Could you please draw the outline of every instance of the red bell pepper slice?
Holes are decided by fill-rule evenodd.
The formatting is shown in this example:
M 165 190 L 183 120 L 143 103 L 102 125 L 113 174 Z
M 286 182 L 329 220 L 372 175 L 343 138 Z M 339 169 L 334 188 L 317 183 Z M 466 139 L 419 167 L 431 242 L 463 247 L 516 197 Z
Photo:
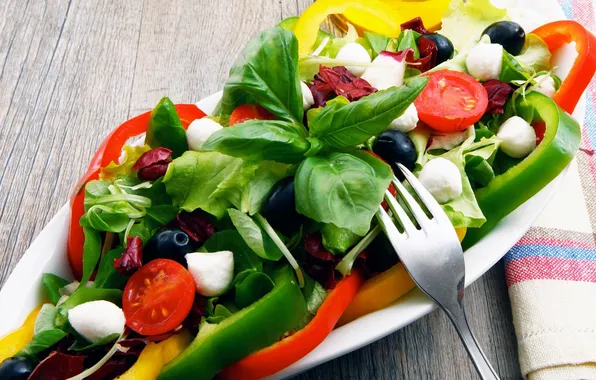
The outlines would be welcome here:
M 558 21 L 543 25 L 532 32 L 538 36 L 547 44 L 550 51 L 554 52 L 564 44 L 572 42 L 575 42 L 575 48 L 578 54 L 573 66 L 561 86 L 555 94 L 553 100 L 563 109 L 571 114 L 591 80 L 596 70 L 596 37 L 588 31 L 580 24 L 574 21 L 565 20 L 563 21 Z
M 315 348 L 328 336 L 347 307 L 353 299 L 364 282 L 364 275 L 358 270 L 354 270 L 351 274 L 338 283 L 336 287 L 329 294 L 318 310 L 315 316 L 306 327 L 290 336 L 270 346 L 260 350 L 244 358 L 223 370 L 218 376 L 219 379 L 230 379 L 256 380 L 272 375 L 287 367 L 305 356 Z
M 104 140 L 94 155 L 89 166 L 87 171 L 77 183 L 70 199 L 71 215 L 69 229 L 69 235 L 67 243 L 67 251 L 69 262 L 75 278 L 80 279 L 82 275 L 82 267 L 84 236 L 83 231 L 78 222 L 84 213 L 84 186 L 87 182 L 99 178 L 100 169 L 108 165 L 113 161 L 117 161 L 121 153 L 123 147 L 130 138 L 137 136 L 145 132 L 148 123 L 150 119 L 151 112 L 146 112 L 127 121 L 110 133 Z M 183 126 L 186 130 L 190 123 L 196 119 L 206 116 L 195 104 L 180 104 L 175 106 L 181 120 Z

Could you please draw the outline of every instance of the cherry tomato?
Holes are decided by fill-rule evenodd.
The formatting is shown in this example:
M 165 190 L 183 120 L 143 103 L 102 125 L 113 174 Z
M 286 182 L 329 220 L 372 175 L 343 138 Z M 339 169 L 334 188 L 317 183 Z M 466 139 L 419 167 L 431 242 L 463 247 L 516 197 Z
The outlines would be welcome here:
M 245 121 L 252 120 L 273 120 L 276 118 L 272 114 L 261 106 L 259 105 L 246 104 L 236 107 L 230 116 L 229 125 L 230 126 L 241 123 Z
M 469 75 L 463 73 L 447 70 L 441 70 L 427 74 L 429 78 L 428 84 L 414 102 L 420 119 L 433 129 L 445 132 L 453 132 L 463 130 L 480 120 L 487 108 L 488 102 L 487 92 L 481 84 Z
M 165 259 L 157 259 L 148 263 L 130 277 L 126 285 L 123 294 L 123 310 L 126 320 L 126 325 L 134 331 L 143 335 L 156 335 L 165 333 L 178 327 L 188 315 L 194 302 L 195 290 L 194 280 L 188 271 L 181 265 L 173 260 Z

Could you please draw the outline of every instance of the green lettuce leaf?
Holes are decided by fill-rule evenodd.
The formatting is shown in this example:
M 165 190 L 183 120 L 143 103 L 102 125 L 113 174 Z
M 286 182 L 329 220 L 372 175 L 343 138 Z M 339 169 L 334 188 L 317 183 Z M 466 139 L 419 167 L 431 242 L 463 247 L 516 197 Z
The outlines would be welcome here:
M 112 181 L 121 175 L 131 175 L 132 167 L 143 154 L 151 149 L 149 145 L 145 144 L 141 146 L 135 145 L 124 145 L 123 149 L 124 153 L 124 159 L 121 163 L 111 162 L 105 167 L 101 168 L 99 178 L 102 180 Z
M 526 36 L 525 44 L 521 54 L 515 57 L 517 61 L 525 69 L 534 72 L 547 71 L 551 69 L 550 61 L 551 57 L 551 53 L 546 44 L 541 38 L 534 34 L 531 33 Z

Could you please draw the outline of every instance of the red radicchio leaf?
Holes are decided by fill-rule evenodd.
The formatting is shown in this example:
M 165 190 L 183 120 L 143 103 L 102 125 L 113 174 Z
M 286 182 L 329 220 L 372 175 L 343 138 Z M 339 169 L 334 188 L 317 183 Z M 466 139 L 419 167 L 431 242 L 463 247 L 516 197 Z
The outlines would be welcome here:
M 142 351 L 142 349 L 145 345 L 151 342 L 160 342 L 180 333 L 183 329 L 182 324 L 175 329 L 165 333 L 157 335 L 147 336 L 143 336 L 135 334 L 130 336 L 123 340 L 119 341 L 119 345 L 129 349 L 128 354 L 131 348 L 133 350 L 138 350 L 138 348 L 141 348 L 138 352 Z
M 341 259 L 337 258 L 323 247 L 321 235 L 315 235 L 307 233 L 305 239 L 305 248 L 308 253 L 306 260 L 305 268 L 309 275 L 310 275 L 327 289 L 331 289 L 335 288 L 337 281 L 335 274 L 335 266 Z
M 487 91 L 488 99 L 488 105 L 485 114 L 504 114 L 504 106 L 509 97 L 514 90 L 510 85 L 504 82 L 497 80 L 489 80 L 482 84 Z
M 183 326 L 192 329 L 198 328 L 203 316 L 208 316 L 207 308 L 207 302 L 208 298 L 195 293 L 195 299 L 192 307 L 189 313 L 186 318 L 183 322 Z
M 412 65 L 410 66 L 417 69 L 422 72 L 426 72 L 435 66 L 438 53 L 438 49 L 435 43 L 431 40 L 421 36 L 418 38 L 417 43 L 418 51 L 419 49 L 420 58 L 413 60 L 418 65 Z
M 214 234 L 215 234 L 216 230 L 214 226 L 207 217 L 205 212 L 199 209 L 197 209 L 190 213 L 186 212 L 183 212 L 177 215 L 177 221 L 181 230 L 187 233 L 192 240 L 196 242 L 200 242 L 206 240 Z
M 138 171 L 138 179 L 145 180 L 154 181 L 166 174 L 168 165 L 171 160 L 172 150 L 165 148 L 159 147 L 144 153 L 136 162 L 131 169 Z
M 142 239 L 138 236 L 133 237 L 129 236 L 127 238 L 127 246 L 121 257 L 121 258 L 114 259 L 114 266 L 120 274 L 125 275 L 129 275 L 133 273 L 137 270 L 142 266 Z
M 373 87 L 365 80 L 354 75 L 343 66 L 338 66 L 331 68 L 321 65 L 318 74 L 314 76 L 313 84 L 308 86 L 313 94 L 313 98 L 315 102 L 314 107 L 319 107 L 324 106 L 329 99 L 332 93 L 337 96 L 344 96 L 350 101 L 355 101 L 361 98 L 377 91 L 374 87 Z
M 405 22 L 400 25 L 402 31 L 409 29 L 410 29 L 417 32 L 421 34 L 427 34 L 428 30 L 424 27 L 421 17 L 417 17 Z
M 411 62 L 413 60 L 413 56 L 414 50 L 412 49 L 406 49 L 398 52 L 384 51 L 382 51 L 378 54 L 390 57 L 395 59 L 396 61 L 401 63 L 404 59 L 408 59 L 408 56 Z
M 85 379 L 87 380 L 94 380 L 113 379 L 123 374 L 134 365 L 140 354 L 140 350 L 135 356 L 131 355 L 117 356 L 115 355 L 98 369 L 97 371 L 90 376 Z
M 64 379 L 72 377 L 82 372 L 85 368 L 84 363 L 86 356 L 82 355 L 70 355 L 57 351 L 53 351 L 43 360 L 37 365 L 31 374 L 28 379 L 33 380 L 58 379 Z

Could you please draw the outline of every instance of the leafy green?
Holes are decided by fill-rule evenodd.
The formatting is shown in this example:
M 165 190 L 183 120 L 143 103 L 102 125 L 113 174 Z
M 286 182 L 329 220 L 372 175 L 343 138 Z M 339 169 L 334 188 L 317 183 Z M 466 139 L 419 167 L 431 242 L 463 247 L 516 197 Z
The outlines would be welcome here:
M 66 337 L 67 333 L 59 329 L 48 329 L 50 330 L 45 330 L 35 335 L 31 341 L 21 350 L 14 356 L 20 357 L 24 357 L 36 362 L 38 361 L 38 355 L 44 351 L 50 348 L 56 344 L 65 337 Z
M 282 179 L 292 174 L 293 167 L 285 164 L 278 163 L 271 161 L 262 161 L 254 173 L 254 177 L 248 183 L 231 188 L 226 193 L 227 199 L 241 212 L 253 215 L 261 210 L 262 205 L 275 184 Z
M 256 174 L 255 173 L 259 166 L 259 162 L 240 160 L 236 160 L 230 164 L 234 166 L 233 172 L 236 174 L 227 177 L 218 185 L 216 190 L 212 193 L 211 197 L 217 197 L 230 198 L 232 194 L 236 194 L 239 190 L 253 180 Z
M 307 309 L 307 313 L 305 317 L 301 322 L 296 328 L 298 330 L 304 328 L 314 317 L 319 308 L 325 300 L 327 296 L 327 292 L 318 282 L 314 280 L 309 276 L 305 274 L 305 285 L 302 290 L 306 303 Z
M 371 58 L 374 59 L 382 51 L 387 50 L 388 45 L 391 39 L 392 38 L 372 32 L 364 31 L 364 37 L 368 42 L 371 47 L 373 53 Z
M 330 68 L 338 66 L 351 66 L 368 67 L 375 66 L 371 63 L 354 61 L 327 57 L 325 56 L 301 55 L 299 58 L 299 67 L 300 79 L 305 82 L 310 82 L 319 71 L 321 65 L 323 65 Z
M 43 304 L 39 312 L 35 321 L 33 334 L 36 335 L 42 332 L 47 330 L 51 330 L 56 328 L 55 324 L 55 320 L 57 313 L 57 308 L 52 304 L 47 303 Z
M 348 24 L 348 31 L 343 37 L 330 40 L 327 44 L 322 50 L 319 55 L 324 56 L 335 58 L 343 46 L 349 43 L 355 42 L 359 39 L 356 29 L 350 24 Z
M 188 145 L 186 137 L 186 133 L 183 127 L 179 116 L 176 110 L 175 106 L 169 98 L 163 97 L 152 111 L 147 129 L 146 138 L 145 142 L 152 148 L 163 147 L 172 150 L 172 158 L 178 157 L 188 150 Z
M 41 281 L 43 286 L 51 302 L 55 305 L 59 300 L 61 296 L 59 290 L 65 286 L 68 285 L 68 281 L 60 277 L 50 273 L 43 273 Z
M 361 236 L 365 235 L 370 227 L 370 222 L 383 198 L 384 191 L 388 186 L 392 177 L 392 172 L 389 166 L 371 155 L 360 151 L 349 153 L 332 152 L 324 156 L 310 157 L 303 162 L 296 173 L 295 182 L 296 208 L 298 212 L 316 221 L 327 223 L 332 223 L 341 228 L 346 228 L 356 234 Z
M 269 276 L 262 272 L 254 272 L 249 274 L 235 285 L 235 296 L 234 301 L 237 306 L 241 308 L 247 307 L 264 296 L 266 294 L 270 292 L 274 287 L 274 283 Z
M 233 314 L 227 307 L 222 304 L 218 304 L 216 305 L 215 305 L 210 314 L 205 320 L 209 323 L 219 323 Z
M 526 35 L 525 43 L 521 54 L 515 57 L 521 66 L 532 72 L 539 72 L 545 70 L 550 70 L 551 66 L 550 64 L 551 54 L 547 44 L 539 37 L 535 34 L 531 33 Z
M 202 147 L 202 151 L 217 151 L 221 153 L 250 160 L 269 160 L 287 163 L 298 163 L 304 156 L 310 146 L 306 136 L 306 129 L 300 124 L 276 120 L 250 120 L 236 125 L 232 128 L 224 128 L 212 134 Z
M 277 261 L 284 255 L 271 239 L 251 217 L 231 207 L 228 212 L 232 222 L 248 246 L 259 256 L 264 259 L 275 261 Z
M 82 225 L 85 227 L 89 227 L 95 230 L 100 231 L 119 233 L 125 230 L 130 220 L 127 214 L 123 212 L 106 211 L 99 208 L 94 208 L 93 210 L 85 214 L 82 220 Z
M 292 32 L 278 27 L 263 32 L 249 41 L 243 52 L 231 68 L 229 77 L 224 87 L 222 98 L 218 107 L 223 125 L 227 125 L 226 120 L 237 106 L 247 103 L 257 103 L 275 115 L 278 119 L 291 123 L 301 123 L 303 114 L 303 107 L 298 65 L 298 41 Z
M 158 205 L 152 206 L 146 209 L 146 213 L 145 218 L 151 219 L 153 224 L 157 226 L 163 226 L 171 222 L 175 218 L 178 213 L 178 209 L 172 205 L 165 204 L 163 205 Z
M 476 188 L 485 186 L 496 176 L 492 167 L 500 142 L 496 137 L 480 139 L 478 142 L 475 142 L 468 148 L 464 154 L 465 164 L 465 170 L 471 184 Z
M 356 146 L 365 142 L 373 135 L 380 133 L 387 128 L 391 121 L 400 116 L 420 93 L 427 83 L 427 78 L 420 77 L 409 80 L 404 86 L 397 88 L 392 88 L 374 93 L 357 101 L 344 105 L 340 103 L 334 103 L 327 106 L 315 117 L 310 125 L 311 136 L 317 139 L 325 146 L 339 149 Z
M 503 49 L 501 74 L 500 75 L 499 80 L 508 83 L 518 80 L 526 80 L 529 78 L 529 74 L 526 73 L 523 68 L 513 56 L 504 50 Z
M 105 300 L 117 304 L 121 304 L 122 298 L 122 291 L 118 289 L 103 289 L 84 287 L 80 287 L 62 303 L 57 308 L 58 311 L 55 322 L 56 326 L 61 329 L 65 329 L 68 323 L 68 311 L 77 306 L 84 303 L 97 300 Z
M 299 16 L 291 16 L 281 21 L 277 26 L 287 30 L 293 31 L 294 28 L 298 20 Z M 325 38 L 333 39 L 337 37 L 322 30 L 317 31 L 317 38 L 314 45 L 315 47 L 320 45 Z
M 202 248 L 205 252 L 216 252 L 226 250 L 233 252 L 234 258 L 234 273 L 237 274 L 248 269 L 256 271 L 262 271 L 263 267 L 263 264 L 261 260 L 246 243 L 238 232 L 233 230 L 227 230 L 218 232 L 209 238 L 205 243 Z
M 238 167 L 235 163 L 240 159 L 214 152 L 203 152 L 187 151 L 180 157 L 172 161 L 170 168 L 164 179 L 167 193 L 172 196 L 173 205 L 189 213 L 200 208 L 218 218 L 222 218 L 231 204 L 226 198 L 211 196 L 217 189 L 220 183 L 224 181 L 229 177 L 236 175 Z
M 408 136 L 412 141 L 415 147 L 417 153 L 416 166 L 414 172 L 418 172 L 427 161 L 426 155 L 425 157 L 426 149 L 431 133 L 431 129 L 423 125 L 419 125 L 413 130 L 408 133 Z
M 83 230 L 85 238 L 83 246 L 83 274 L 80 283 L 80 287 L 84 286 L 90 279 L 96 267 L 101 255 L 102 244 L 101 237 L 98 231 L 88 227 L 83 227 Z
M 129 277 L 120 274 L 114 266 L 114 260 L 121 257 L 124 250 L 121 246 L 107 252 L 101 259 L 93 285 L 94 288 L 107 289 L 123 289 Z
M 420 58 L 420 54 L 416 42 L 420 34 L 410 29 L 407 29 L 402 32 L 398 38 L 398 44 L 397 51 L 400 51 L 408 49 L 412 49 L 414 52 L 414 58 L 416 59 Z
M 105 167 L 101 168 L 99 178 L 102 180 L 106 180 L 110 181 L 116 178 L 120 175 L 128 175 L 132 172 L 132 167 L 143 154 L 151 149 L 148 145 L 145 144 L 140 146 L 136 145 L 127 145 L 129 144 L 123 146 L 124 156 L 124 160 L 120 163 L 112 161 Z
M 333 224 L 325 224 L 321 230 L 322 236 L 322 244 L 327 250 L 333 254 L 343 254 L 352 246 L 358 242 L 361 238 L 361 236 L 355 234 L 348 229 L 338 227 Z
M 490 0 L 469 0 L 465 2 L 460 1 L 451 2 L 442 19 L 442 28 L 438 32 L 446 37 L 451 41 L 458 52 L 465 52 L 479 40 L 484 29 L 494 22 L 500 21 L 509 20 L 510 18 L 506 9 L 500 9 L 494 6 Z
M 120 333 L 113 333 L 101 339 L 94 343 L 79 341 L 77 341 L 68 349 L 77 352 L 82 352 L 91 350 L 97 348 L 102 347 L 116 340 L 120 337 Z

